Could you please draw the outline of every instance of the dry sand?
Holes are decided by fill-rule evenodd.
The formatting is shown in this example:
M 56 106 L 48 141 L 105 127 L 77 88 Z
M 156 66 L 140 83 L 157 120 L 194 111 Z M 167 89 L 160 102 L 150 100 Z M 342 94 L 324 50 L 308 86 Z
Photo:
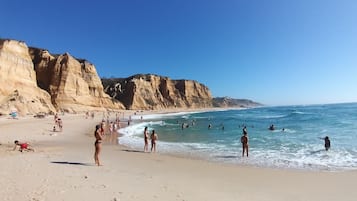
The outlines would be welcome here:
M 64 124 L 64 132 L 52 132 L 53 122 L 53 115 L 40 120 L 30 117 L 14 120 L 0 117 L 0 200 L 7 201 L 38 201 L 42 200 L 55 201 L 92 201 L 120 201 L 152 201 L 156 200 L 169 201 L 215 201 L 219 200 L 236 201 L 322 201 L 357 201 L 357 171 L 339 172 L 313 172 L 293 170 L 267 169 L 215 163 L 194 159 L 171 156 L 160 154 L 143 153 L 142 150 L 132 150 L 126 147 L 109 143 L 110 136 L 107 136 L 107 142 L 103 143 L 103 148 L 100 156 L 103 166 L 98 167 L 94 165 L 93 153 L 94 149 L 94 127 L 101 119 L 101 115 L 94 119 L 85 119 L 83 115 L 66 115 L 62 117 Z M 14 139 L 31 142 L 36 152 L 26 152 L 12 151 Z

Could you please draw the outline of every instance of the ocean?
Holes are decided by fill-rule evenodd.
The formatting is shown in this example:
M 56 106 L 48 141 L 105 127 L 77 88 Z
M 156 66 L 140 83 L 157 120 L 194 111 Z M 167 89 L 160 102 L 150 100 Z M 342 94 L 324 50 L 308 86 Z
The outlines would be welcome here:
M 119 139 L 119 143 L 138 150 L 143 150 L 144 145 L 143 134 L 144 127 L 148 125 L 149 131 L 154 129 L 159 137 L 157 148 L 159 153 L 163 153 L 186 156 L 217 162 L 272 168 L 333 171 L 357 169 L 357 103 L 342 104 L 312 105 L 290 106 L 263 107 L 248 109 L 227 110 L 203 112 L 193 112 L 149 115 L 144 116 L 142 121 L 139 116 L 132 116 L 134 122 L 131 126 L 118 130 L 124 135 Z M 249 158 L 242 157 L 242 148 L 240 140 L 243 126 L 247 126 L 249 141 Z M 329 151 L 325 150 L 323 138 L 328 135 L 332 143 Z M 272 131 L 268 129 L 271 124 L 276 128 Z M 212 128 L 207 128 L 210 123 Z

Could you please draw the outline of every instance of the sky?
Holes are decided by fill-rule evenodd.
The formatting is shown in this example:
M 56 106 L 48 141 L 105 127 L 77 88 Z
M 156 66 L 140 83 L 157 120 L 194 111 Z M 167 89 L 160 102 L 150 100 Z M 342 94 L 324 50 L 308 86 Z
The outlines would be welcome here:
M 100 77 L 128 77 L 135 74 L 146 73 L 161 75 L 176 79 L 184 79 L 195 80 L 207 86 L 214 97 L 228 96 L 234 98 L 247 98 L 268 105 L 287 105 L 318 104 L 348 102 L 357 102 L 357 1 L 353 0 L 172 0 L 115 0 L 87 1 L 65 0 L 58 1 L 46 0 L 23 1 L 19 0 L 0 0 L 0 37 L 25 41 L 27 45 L 46 49 L 55 54 L 69 52 L 73 57 L 86 59 L 94 64 Z

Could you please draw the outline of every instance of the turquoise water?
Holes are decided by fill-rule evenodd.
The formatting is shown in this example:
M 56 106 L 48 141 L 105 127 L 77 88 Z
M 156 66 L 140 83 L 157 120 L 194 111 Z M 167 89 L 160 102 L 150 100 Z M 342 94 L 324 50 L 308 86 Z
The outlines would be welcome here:
M 159 136 L 158 148 L 159 152 L 190 155 L 213 161 L 250 165 L 264 167 L 322 170 L 344 170 L 357 168 L 357 103 L 341 104 L 298 106 L 264 107 L 251 109 L 218 111 L 194 113 L 181 113 L 143 116 L 144 121 L 140 121 L 138 117 L 134 117 L 136 123 L 119 131 L 124 134 L 120 139 L 120 143 L 141 150 L 143 146 L 143 127 L 148 126 L 150 130 L 155 129 Z M 243 125 L 247 125 L 249 140 L 249 158 L 241 158 L 241 138 Z M 331 143 L 331 148 L 327 153 L 324 149 L 324 140 L 319 138 L 329 136 Z M 268 128 L 273 123 L 276 129 L 272 132 Z M 188 128 L 182 129 L 182 124 L 188 125 Z M 208 129 L 210 123 L 212 128 Z

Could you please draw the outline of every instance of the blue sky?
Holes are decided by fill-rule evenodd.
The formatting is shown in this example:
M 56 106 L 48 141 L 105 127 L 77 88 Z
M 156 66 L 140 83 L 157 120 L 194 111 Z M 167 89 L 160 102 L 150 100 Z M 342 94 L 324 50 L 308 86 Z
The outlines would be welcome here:
M 209 87 L 213 96 L 229 96 L 235 98 L 246 98 L 270 105 L 312 104 L 344 102 L 357 102 L 357 0 L 224 0 L 220 1 L 208 0 L 173 0 L 81 1 L 70 0 L 55 1 L 33 0 L 35 1 L 2 0 L 0 4 L 0 37 L 25 41 L 28 45 L 47 49 L 52 53 L 62 53 L 67 52 L 78 58 L 85 58 L 95 65 L 100 77 L 126 77 L 140 73 L 150 73 L 167 76 L 173 79 L 187 79 L 196 80 Z

